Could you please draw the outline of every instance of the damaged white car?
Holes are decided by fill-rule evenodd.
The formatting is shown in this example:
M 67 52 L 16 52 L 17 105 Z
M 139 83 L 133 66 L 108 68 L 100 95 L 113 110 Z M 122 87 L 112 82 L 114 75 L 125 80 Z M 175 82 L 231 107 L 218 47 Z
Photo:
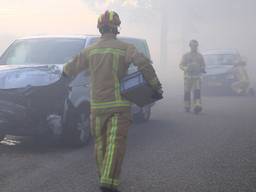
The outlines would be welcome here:
M 89 114 L 90 116 L 89 93 L 89 76 L 84 72 L 80 73 L 75 79 L 62 78 L 62 74 L 63 64 L 69 60 L 83 49 L 97 40 L 98 36 L 41 36 L 39 37 L 32 37 L 19 39 L 13 42 L 7 49 L 0 58 L 0 142 L 6 135 L 25 136 L 32 136 L 40 138 L 53 137 L 64 143 L 69 145 L 80 146 L 88 142 L 90 137 Z M 144 121 L 150 119 L 151 110 L 151 106 L 141 108 L 137 106 L 132 106 L 134 116 Z M 148 48 L 145 40 L 130 38 L 123 38 L 123 40 L 133 44 L 146 55 L 150 57 Z M 131 67 L 130 71 L 136 70 Z

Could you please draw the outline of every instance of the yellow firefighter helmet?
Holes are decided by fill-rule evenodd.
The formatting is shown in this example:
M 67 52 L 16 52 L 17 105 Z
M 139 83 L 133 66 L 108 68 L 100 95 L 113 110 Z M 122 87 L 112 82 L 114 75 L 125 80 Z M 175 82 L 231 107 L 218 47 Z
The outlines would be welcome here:
M 107 33 L 111 32 L 109 33 L 119 34 L 118 27 L 120 26 L 121 22 L 121 21 L 118 14 L 116 12 L 112 11 L 107 11 L 103 14 L 99 16 L 97 27 L 98 28 L 101 34 Z

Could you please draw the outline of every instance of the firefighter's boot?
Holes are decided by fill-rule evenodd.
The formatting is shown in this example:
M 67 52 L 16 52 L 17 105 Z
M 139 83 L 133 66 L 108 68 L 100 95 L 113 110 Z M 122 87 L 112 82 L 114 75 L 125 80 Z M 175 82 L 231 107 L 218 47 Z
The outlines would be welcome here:
M 131 115 L 128 109 L 122 112 L 108 113 L 100 113 L 98 114 L 92 113 L 92 120 L 93 134 L 95 137 L 95 151 L 99 176 L 100 180 L 100 184 L 102 191 L 111 191 L 115 192 L 119 185 L 119 176 L 121 171 L 122 163 L 124 157 L 126 146 L 126 140 L 129 128 L 131 124 Z

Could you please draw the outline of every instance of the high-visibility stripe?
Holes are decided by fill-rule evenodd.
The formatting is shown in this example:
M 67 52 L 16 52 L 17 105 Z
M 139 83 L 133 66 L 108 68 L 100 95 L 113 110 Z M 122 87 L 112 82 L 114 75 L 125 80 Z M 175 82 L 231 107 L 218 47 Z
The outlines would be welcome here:
M 91 104 L 91 105 L 96 106 L 106 106 L 118 104 L 130 104 L 130 102 L 126 100 L 114 100 L 116 101 L 106 102 L 96 102 L 92 101 Z
M 106 48 L 98 48 L 90 51 L 89 56 L 92 56 L 96 54 L 108 54 L 108 53 L 113 55 L 113 65 L 112 63 L 114 82 L 114 87 L 115 101 L 111 102 L 105 102 L 101 103 L 91 102 L 91 108 L 94 109 L 102 109 L 114 107 L 128 107 L 130 106 L 130 102 L 122 100 L 122 98 L 120 90 L 120 81 L 118 77 L 118 73 L 119 61 L 120 56 L 125 56 L 125 51 L 120 49 Z M 92 93 L 92 99 L 94 94 Z M 92 90 L 91 92 L 93 92 L 93 88 Z
M 113 163 L 113 158 L 116 148 L 116 142 L 117 142 L 116 140 L 118 127 L 117 122 L 118 124 L 118 118 L 116 114 L 113 118 L 113 136 L 112 145 L 113 143 L 110 157 L 110 161 L 108 171 L 108 175 L 109 177 L 112 169 Z
M 201 102 L 202 103 L 200 99 L 197 99 L 193 101 L 193 107 L 201 107 L 202 106 Z
M 117 54 L 123 56 L 125 56 L 125 51 L 120 49 L 106 48 L 95 48 L 97 49 L 92 49 L 89 54 L 89 56 L 92 56 L 96 54 L 109 54 L 107 53 L 113 54 Z
M 112 10 L 109 14 L 109 20 L 110 22 L 113 21 L 114 16 L 114 12 Z
M 95 109 L 105 109 L 117 107 L 130 107 L 130 104 L 115 104 L 117 105 L 107 106 L 93 106 L 90 108 Z
M 96 117 L 95 128 L 96 145 L 97 153 L 97 163 L 100 171 L 101 173 L 103 158 L 103 141 L 101 135 L 101 122 L 99 117 Z
M 111 144 L 112 138 L 112 133 L 108 139 L 110 140 L 106 142 L 109 142 L 109 144 L 107 143 L 108 145 L 107 146 L 105 158 L 103 164 L 104 162 L 102 173 L 100 180 L 101 183 L 105 183 L 108 179 L 108 181 L 111 179 L 109 179 L 107 174 L 109 161 L 109 157 L 111 148 L 110 142 Z M 112 125 L 114 125 L 113 120 L 113 116 L 111 119 L 111 126 L 110 124 L 111 128 L 110 133 L 112 132 L 114 126 Z M 112 184 L 110 183 L 106 182 L 108 183 L 106 184 Z
M 91 108 L 94 109 L 101 109 L 115 107 L 129 107 L 131 105 L 129 101 L 121 100 L 116 100 L 118 101 L 108 102 L 101 102 L 97 103 L 95 102 L 91 102 Z
M 96 137 L 99 137 L 101 135 L 100 124 L 100 118 L 98 117 L 96 117 L 95 122 L 95 133 Z
M 101 184 L 105 185 L 104 184 L 112 187 L 115 186 L 113 187 L 118 187 L 120 183 L 120 181 L 118 180 L 113 179 L 101 178 Z
M 116 100 L 121 100 L 120 86 L 120 82 L 118 76 L 118 67 L 119 59 L 119 55 L 115 53 L 114 55 L 113 53 L 113 71 L 114 75 L 113 73 L 115 84 L 115 96 Z
M 116 140 L 118 127 L 117 126 L 118 119 L 117 115 L 114 115 L 111 120 L 111 124 L 110 137 L 107 156 L 105 167 L 102 178 L 101 177 L 101 182 L 108 180 L 112 182 L 108 184 L 113 184 L 113 178 L 110 178 L 111 171 L 113 163 L 113 158 L 116 146 Z
M 117 107 L 130 107 L 130 104 L 115 104 L 117 105 L 105 106 L 93 106 L 90 108 L 95 109 L 105 109 Z
M 115 120 L 113 116 L 111 120 L 111 125 L 110 136 L 108 145 L 106 161 L 105 168 L 104 170 L 102 179 L 104 180 L 105 179 L 109 179 L 110 181 L 109 174 L 110 170 L 109 166 L 110 168 L 112 163 L 111 161 L 111 157 L 113 146 L 115 143 L 116 142 L 112 139 L 114 139 L 115 125 Z

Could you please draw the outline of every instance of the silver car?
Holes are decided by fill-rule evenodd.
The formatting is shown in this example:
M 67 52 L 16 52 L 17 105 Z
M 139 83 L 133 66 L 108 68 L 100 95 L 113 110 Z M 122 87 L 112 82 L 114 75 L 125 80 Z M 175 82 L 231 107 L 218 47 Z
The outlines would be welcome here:
M 205 60 L 206 64 L 206 72 L 207 72 L 203 77 L 203 91 L 208 94 L 223 93 L 227 94 L 232 93 L 231 85 L 237 80 L 233 72 L 236 64 L 243 61 L 238 51 L 231 49 L 227 49 L 225 50 L 210 50 L 203 53 L 203 56 Z
M 18 39 L 9 46 L 0 58 L 0 141 L 8 134 L 18 136 L 33 136 L 39 138 L 54 138 L 66 144 L 76 146 L 80 146 L 88 142 L 90 137 L 89 118 L 90 108 L 89 87 L 90 81 L 89 76 L 85 71 L 81 73 L 74 79 L 62 78 L 63 63 L 64 64 L 83 49 L 90 45 L 97 40 L 98 36 L 81 35 L 83 36 L 41 36 Z M 132 109 L 135 118 L 141 121 L 145 121 L 149 120 L 151 112 L 151 106 L 141 108 L 134 105 Z M 146 41 L 141 39 L 129 38 L 121 37 L 122 40 L 133 44 L 142 52 L 150 58 L 149 50 Z M 137 71 L 136 67 L 131 65 L 129 72 Z

